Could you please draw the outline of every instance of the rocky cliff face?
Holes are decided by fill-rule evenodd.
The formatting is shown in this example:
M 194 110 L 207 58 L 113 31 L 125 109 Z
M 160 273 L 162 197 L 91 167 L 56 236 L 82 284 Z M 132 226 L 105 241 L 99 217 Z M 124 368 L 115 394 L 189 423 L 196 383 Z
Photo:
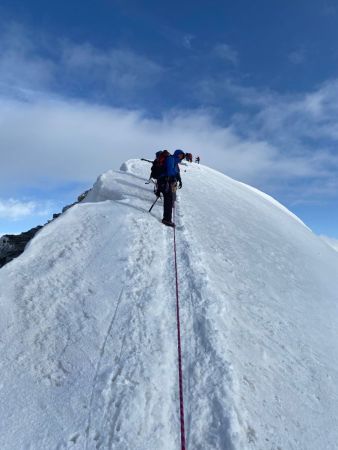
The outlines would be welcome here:
M 76 204 L 80 202 L 85 198 L 89 191 L 88 189 L 78 197 L 77 201 L 69 205 L 67 205 L 63 208 L 61 213 L 57 213 L 53 214 L 53 218 L 45 224 L 37 226 L 29 230 L 18 235 L 5 235 L 0 238 L 0 268 L 17 257 L 24 252 L 26 246 L 29 241 L 34 237 L 37 232 L 53 220 L 54 220 L 62 214 L 67 210 Z
M 21 254 L 24 250 L 27 244 L 43 226 L 38 226 L 33 228 L 26 232 L 24 232 L 19 235 L 5 235 L 0 238 L 0 268 Z

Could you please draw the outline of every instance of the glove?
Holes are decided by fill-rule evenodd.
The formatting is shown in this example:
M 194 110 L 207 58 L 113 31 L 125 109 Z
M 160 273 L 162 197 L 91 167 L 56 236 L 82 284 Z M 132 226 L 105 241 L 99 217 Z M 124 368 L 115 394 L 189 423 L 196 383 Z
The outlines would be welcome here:
M 161 195 L 161 194 L 160 190 L 156 190 L 155 193 L 156 197 L 160 197 Z
M 181 189 L 182 187 L 182 182 L 180 179 L 178 182 L 178 189 Z

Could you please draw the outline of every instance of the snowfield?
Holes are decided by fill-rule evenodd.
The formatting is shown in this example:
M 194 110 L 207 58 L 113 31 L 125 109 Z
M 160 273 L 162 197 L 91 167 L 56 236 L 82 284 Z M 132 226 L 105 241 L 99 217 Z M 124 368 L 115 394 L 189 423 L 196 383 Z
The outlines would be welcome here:
M 324 236 L 321 235 L 320 237 L 330 246 L 335 250 L 338 251 L 338 240 L 336 239 L 331 238 Z
M 85 201 L 73 207 L 39 232 L 22 255 L 0 270 L 0 365 L 0 450 L 102 449 L 135 450 L 180 450 L 173 231 L 161 225 L 162 205 L 160 200 L 149 215 L 148 210 L 154 199 L 151 185 L 146 185 L 150 167 L 145 161 L 131 160 L 123 164 L 120 171 L 108 171 L 98 179 Z M 185 413 L 187 450 L 338 450 L 338 253 L 310 231 L 300 220 L 270 197 L 204 166 L 190 164 L 181 166 L 183 189 L 179 191 L 176 209 L 178 265 L 181 314 Z

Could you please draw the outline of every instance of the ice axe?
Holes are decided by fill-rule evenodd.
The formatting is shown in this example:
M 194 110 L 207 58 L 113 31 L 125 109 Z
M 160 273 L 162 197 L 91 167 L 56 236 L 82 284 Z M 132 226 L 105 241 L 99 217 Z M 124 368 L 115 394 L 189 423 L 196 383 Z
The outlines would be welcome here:
M 149 210 L 150 213 L 151 211 L 159 198 L 161 197 L 159 196 L 157 196 L 155 201 L 153 203 Z

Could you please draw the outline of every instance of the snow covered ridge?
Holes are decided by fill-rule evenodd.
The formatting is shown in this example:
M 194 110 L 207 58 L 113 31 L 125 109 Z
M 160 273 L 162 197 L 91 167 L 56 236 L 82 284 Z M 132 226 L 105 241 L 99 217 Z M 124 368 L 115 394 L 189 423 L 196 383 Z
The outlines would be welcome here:
M 298 221 L 300 223 L 304 226 L 308 228 L 301 219 L 289 210 L 283 205 L 275 199 L 269 195 L 255 188 L 244 183 L 240 183 L 241 185 L 247 189 L 249 189 L 256 193 L 278 208 L 279 208 L 291 217 Z
M 121 200 L 126 197 L 124 196 L 125 192 L 121 179 L 118 179 L 115 171 L 110 170 L 99 176 L 93 187 L 87 195 L 85 201 L 91 201 L 89 202 L 108 200 Z M 308 228 L 298 217 L 275 199 L 267 194 L 253 187 L 241 182 L 236 181 L 213 169 L 201 165 L 204 171 L 206 171 L 205 176 L 212 176 L 216 177 L 221 176 L 224 182 L 227 181 L 249 190 L 251 190 L 271 204 L 275 206 L 303 225 Z M 120 171 L 130 173 L 136 176 L 140 171 L 140 159 L 135 159 L 124 162 L 120 167 Z M 147 179 L 149 176 L 149 163 L 142 163 L 144 166 L 142 172 L 142 177 Z M 185 168 L 190 166 L 186 164 L 188 163 L 183 163 L 183 172 Z
M 321 239 L 325 242 L 331 247 L 335 250 L 338 251 L 338 240 L 336 239 L 330 238 L 326 236 L 320 236 Z
M 132 175 L 132 179 L 138 178 L 144 182 L 149 178 L 151 165 L 147 162 L 142 162 L 138 159 L 133 159 L 123 163 L 120 168 L 120 172 L 110 170 L 99 176 L 91 190 L 86 195 L 84 202 L 98 202 L 108 200 L 128 200 L 130 196 L 130 187 L 132 183 L 127 179 L 125 174 Z M 152 184 L 146 190 L 147 192 L 151 191 Z M 141 187 L 145 190 L 145 186 Z
M 43 225 L 39 225 L 25 232 L 18 234 L 8 234 L 0 236 L 0 268 L 14 259 L 21 255 L 24 251 L 27 245 L 34 237 L 38 232 L 42 228 L 65 212 L 70 208 L 83 200 L 89 191 L 86 191 L 80 195 L 74 203 L 67 205 L 63 208 L 61 213 L 54 213 L 52 219 Z
M 154 199 L 151 185 L 145 185 L 151 166 L 145 162 L 130 159 L 117 171 L 110 171 L 100 176 L 86 198 L 42 229 L 33 239 L 22 255 L 0 270 L 0 370 L 0 446 L 2 450 L 25 449 L 68 449 L 175 450 L 180 448 L 178 403 L 175 289 L 172 231 L 161 224 L 162 206 L 160 200 L 149 215 L 148 210 Z M 207 167 L 189 164 L 181 166 L 183 187 L 179 192 L 175 214 L 181 315 L 185 415 L 188 450 L 333 450 L 338 443 L 338 254 L 292 216 L 263 195 Z

